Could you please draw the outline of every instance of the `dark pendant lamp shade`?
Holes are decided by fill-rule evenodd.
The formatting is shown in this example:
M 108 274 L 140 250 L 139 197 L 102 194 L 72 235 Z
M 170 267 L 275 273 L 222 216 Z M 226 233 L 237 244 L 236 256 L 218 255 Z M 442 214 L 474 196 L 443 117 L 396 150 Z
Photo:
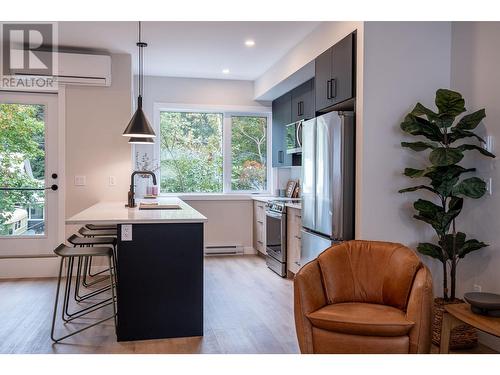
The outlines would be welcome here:
M 131 119 L 122 136 L 126 136 L 134 138 L 151 138 L 156 136 L 156 135 L 147 118 L 146 117 L 142 108 L 142 98 L 140 95 L 138 98 L 138 107 L 135 113 Z M 133 142 L 128 141 L 132 144 Z
M 139 86 L 138 84 L 139 92 L 137 105 L 137 109 L 123 133 L 123 136 L 132 137 L 128 142 L 132 144 L 139 142 L 133 138 L 150 139 L 139 143 L 147 144 L 155 142 L 151 138 L 157 137 L 147 118 L 142 108 L 143 76 L 143 50 L 147 45 L 147 43 L 141 41 L 141 22 L 139 22 L 138 32 L 139 40 L 136 44 L 139 50 Z

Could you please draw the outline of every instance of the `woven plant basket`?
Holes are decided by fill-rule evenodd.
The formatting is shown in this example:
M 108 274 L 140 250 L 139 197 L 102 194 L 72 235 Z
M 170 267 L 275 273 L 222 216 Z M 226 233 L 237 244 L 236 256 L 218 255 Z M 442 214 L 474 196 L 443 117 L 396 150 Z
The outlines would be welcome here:
M 466 349 L 471 348 L 477 345 L 477 333 L 476 329 L 465 323 L 456 327 L 451 331 L 450 344 L 450 349 Z M 445 305 L 452 304 L 463 303 L 464 301 L 460 299 L 456 299 L 452 301 L 446 301 L 441 298 L 434 298 L 434 311 L 432 329 L 432 343 L 438 346 L 440 345 L 441 335 L 441 331 L 444 309 Z

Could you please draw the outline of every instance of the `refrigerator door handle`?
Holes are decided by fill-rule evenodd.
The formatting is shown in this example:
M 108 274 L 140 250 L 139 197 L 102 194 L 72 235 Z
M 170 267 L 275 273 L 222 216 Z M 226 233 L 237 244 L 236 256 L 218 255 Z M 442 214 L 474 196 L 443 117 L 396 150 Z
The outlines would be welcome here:
M 300 121 L 297 126 L 296 129 L 296 141 L 298 148 L 301 148 L 302 146 L 302 129 L 303 121 Z

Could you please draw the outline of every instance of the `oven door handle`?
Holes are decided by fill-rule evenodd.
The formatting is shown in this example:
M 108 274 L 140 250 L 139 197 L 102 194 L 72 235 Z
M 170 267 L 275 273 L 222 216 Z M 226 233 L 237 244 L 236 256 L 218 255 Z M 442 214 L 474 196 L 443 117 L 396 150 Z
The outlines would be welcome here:
M 275 213 L 268 211 L 266 211 L 266 216 L 273 217 L 273 218 L 282 219 L 283 215 L 284 214 Z

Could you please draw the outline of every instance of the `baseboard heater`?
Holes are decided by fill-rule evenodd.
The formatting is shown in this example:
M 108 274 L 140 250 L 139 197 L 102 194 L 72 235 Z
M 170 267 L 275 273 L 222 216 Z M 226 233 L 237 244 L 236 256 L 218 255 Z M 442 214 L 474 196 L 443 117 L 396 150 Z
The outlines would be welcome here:
M 236 255 L 243 254 L 244 250 L 243 246 L 239 245 L 208 245 L 210 246 L 205 246 L 205 250 L 204 251 L 205 255 Z

